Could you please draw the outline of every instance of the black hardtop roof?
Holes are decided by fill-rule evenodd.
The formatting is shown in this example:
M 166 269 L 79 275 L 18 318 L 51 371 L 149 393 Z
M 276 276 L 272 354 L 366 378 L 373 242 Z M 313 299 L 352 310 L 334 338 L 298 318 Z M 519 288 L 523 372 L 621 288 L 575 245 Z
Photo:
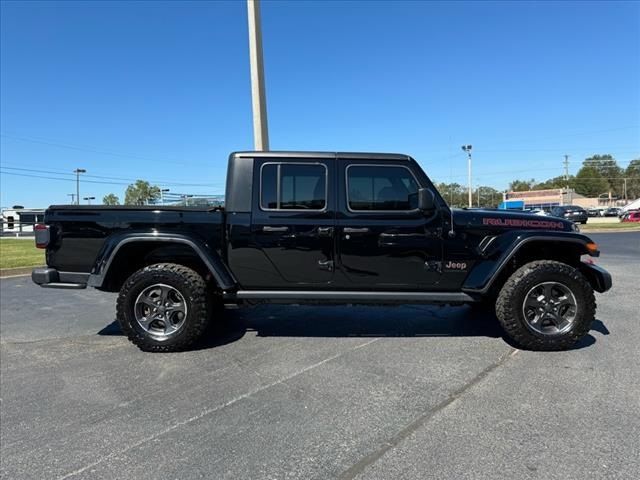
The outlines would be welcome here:
M 302 151 L 243 151 L 241 152 L 235 152 L 231 153 L 230 157 L 237 158 L 334 158 L 350 160 L 358 159 L 363 160 L 381 160 L 408 161 L 413 159 L 409 155 L 396 153 L 340 152 L 324 152 Z

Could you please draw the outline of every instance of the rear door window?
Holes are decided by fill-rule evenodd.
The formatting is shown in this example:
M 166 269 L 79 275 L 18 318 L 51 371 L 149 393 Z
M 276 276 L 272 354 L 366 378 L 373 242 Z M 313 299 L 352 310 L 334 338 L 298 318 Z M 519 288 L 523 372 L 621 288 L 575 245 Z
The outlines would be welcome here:
M 403 166 L 371 165 L 348 165 L 346 174 L 347 186 L 347 201 L 349 210 L 354 211 L 410 211 L 417 209 L 417 200 L 418 184 L 410 170 Z

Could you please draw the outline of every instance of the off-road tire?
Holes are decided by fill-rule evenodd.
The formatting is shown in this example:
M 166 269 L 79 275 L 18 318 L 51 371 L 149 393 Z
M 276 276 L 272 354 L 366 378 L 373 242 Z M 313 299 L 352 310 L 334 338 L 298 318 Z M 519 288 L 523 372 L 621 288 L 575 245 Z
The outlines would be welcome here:
M 168 352 L 181 351 L 189 348 L 195 344 L 207 329 L 212 302 L 205 280 L 193 270 L 182 265 L 167 263 L 160 263 L 147 266 L 131 275 L 125 282 L 120 291 L 117 301 L 117 320 L 123 332 L 131 342 L 138 346 L 142 351 L 157 352 Z M 141 291 L 154 284 L 163 284 L 168 285 L 178 290 L 185 300 L 188 307 L 188 312 L 183 325 L 174 335 L 164 339 L 159 339 L 143 329 L 136 320 L 134 309 L 136 300 Z
M 580 339 L 588 333 L 595 316 L 596 304 L 593 290 L 591 286 L 581 273 L 574 267 L 557 261 L 541 260 L 525 264 L 513 273 L 504 284 L 498 296 L 496 304 L 496 315 L 507 336 L 519 347 L 525 349 L 543 351 L 555 351 L 569 349 Z M 569 331 L 551 335 L 538 333 L 530 327 L 524 318 L 522 306 L 528 291 L 536 285 L 546 281 L 559 282 L 566 286 L 574 295 L 577 303 L 577 313 Z

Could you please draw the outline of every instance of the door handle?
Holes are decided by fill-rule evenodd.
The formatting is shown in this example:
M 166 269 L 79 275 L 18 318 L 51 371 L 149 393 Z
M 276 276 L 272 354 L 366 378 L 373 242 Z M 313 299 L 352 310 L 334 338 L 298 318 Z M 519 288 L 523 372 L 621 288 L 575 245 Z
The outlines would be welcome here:
M 289 227 L 284 226 L 280 227 L 264 226 L 263 225 L 262 230 L 262 231 L 267 232 L 287 232 L 289 231 Z
M 344 233 L 367 233 L 371 230 L 370 229 L 366 227 L 359 228 L 349 227 L 344 227 L 343 230 Z
M 318 227 L 318 236 L 327 237 L 331 236 L 333 233 L 333 227 Z

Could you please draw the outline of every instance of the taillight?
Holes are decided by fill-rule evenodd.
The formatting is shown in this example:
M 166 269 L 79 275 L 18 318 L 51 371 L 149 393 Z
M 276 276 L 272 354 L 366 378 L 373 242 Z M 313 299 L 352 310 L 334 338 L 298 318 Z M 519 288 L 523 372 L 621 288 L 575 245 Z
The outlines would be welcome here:
M 50 239 L 50 235 L 49 226 L 42 224 L 36 224 L 34 227 L 36 247 L 44 249 L 48 246 Z

